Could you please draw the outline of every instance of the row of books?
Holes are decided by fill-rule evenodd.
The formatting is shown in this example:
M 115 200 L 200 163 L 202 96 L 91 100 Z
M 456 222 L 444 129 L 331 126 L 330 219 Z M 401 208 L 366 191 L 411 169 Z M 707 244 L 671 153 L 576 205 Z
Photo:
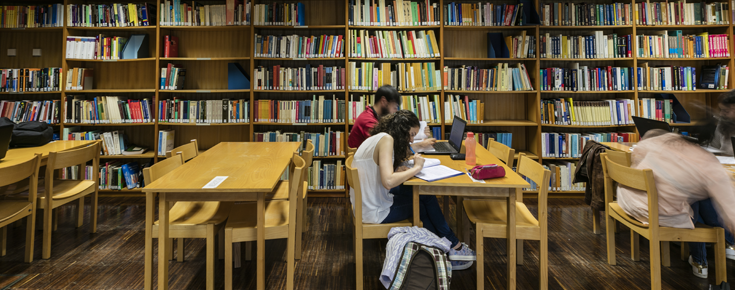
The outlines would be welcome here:
M 618 2 L 607 4 L 577 3 L 571 2 L 556 2 L 554 3 L 547 3 L 543 4 L 541 14 L 543 18 L 543 25 L 548 26 L 603 26 L 632 25 L 634 9 L 632 9 L 630 3 L 622 3 Z
M 512 133 L 504 132 L 474 132 L 475 136 L 476 142 L 486 148 L 488 147 L 490 137 L 496 141 L 503 144 L 507 146 L 512 148 Z M 447 140 L 448 140 L 451 133 L 446 131 L 445 136 Z M 463 138 L 464 141 L 467 137 L 467 134 L 465 131 Z
M 175 130 L 166 129 L 168 130 L 158 130 L 158 147 L 157 156 L 166 156 L 167 152 L 169 152 L 175 148 Z
M 335 164 L 322 164 L 322 160 L 314 160 L 311 167 L 308 168 L 307 176 L 308 186 L 308 190 L 332 190 L 345 189 L 344 184 L 345 184 L 344 177 L 344 165 L 342 165 L 342 160 L 337 160 Z
M 451 123 L 454 116 L 457 116 L 471 124 L 475 124 L 484 123 L 484 114 L 485 106 L 484 102 L 477 100 L 470 100 L 467 95 L 463 96 L 459 95 L 447 94 L 444 106 L 445 123 Z
M 56 67 L 51 67 L 42 69 L 34 68 L 0 69 L 0 92 L 39 92 L 60 91 L 60 83 L 62 79 L 62 68 Z
M 556 191 L 560 192 L 567 191 L 585 191 L 585 183 L 580 182 L 578 183 L 573 183 L 577 165 L 573 162 L 561 161 L 555 161 L 545 165 L 544 164 L 545 169 L 551 170 L 551 175 L 549 187 L 551 191 Z
M 93 89 L 94 69 L 92 68 L 81 68 L 76 67 L 68 69 L 66 77 L 66 90 L 88 90 Z
M 0 117 L 6 117 L 16 123 L 32 121 L 44 122 L 50 124 L 58 124 L 60 121 L 60 112 L 61 108 L 59 100 L 34 101 L 26 100 L 18 101 L 0 100 Z
M 676 1 L 654 2 L 645 1 L 636 3 L 636 25 L 718 25 L 729 24 L 731 15 L 728 2 L 700 3 L 688 3 L 685 1 Z
M 400 107 L 401 110 L 408 110 L 413 112 L 417 116 L 420 121 L 425 121 L 428 123 L 439 123 L 441 119 L 440 112 L 441 112 L 439 95 L 424 96 L 414 95 L 402 95 L 402 101 Z
M 710 34 L 705 32 L 695 35 L 683 35 L 682 30 L 668 31 L 664 30 L 651 35 L 637 35 L 635 40 L 637 49 L 637 56 L 644 58 L 697 58 L 726 57 L 730 57 L 728 35 L 724 34 Z
M 399 31 L 391 30 L 387 31 L 375 30 L 350 30 L 350 47 L 349 56 L 356 58 L 419 58 L 434 58 L 440 56 L 440 51 L 437 39 L 433 30 L 407 31 Z
M 119 160 L 114 160 L 100 164 L 99 181 L 99 189 L 104 190 L 122 190 L 127 188 L 128 190 L 145 186 L 142 183 L 143 177 L 141 169 L 141 165 L 137 162 L 131 162 Z M 91 170 L 91 166 L 87 166 L 88 170 Z
M 118 131 L 102 132 L 98 130 L 90 131 L 81 131 L 79 127 L 66 127 L 62 133 L 62 140 L 99 140 L 101 143 L 101 155 L 109 156 L 114 155 L 136 155 L 141 154 L 148 149 L 144 147 L 139 147 L 128 143 L 126 136 L 123 131 Z
M 533 90 L 533 85 L 527 70 L 525 64 L 519 63 L 512 67 L 507 63 L 500 63 L 489 69 L 480 68 L 476 66 L 464 66 L 457 68 L 444 67 L 444 90 L 484 91 L 529 91 Z
M 159 101 L 158 110 L 158 121 L 172 123 L 193 123 L 205 125 L 209 124 L 228 123 L 245 123 L 249 122 L 249 102 L 244 99 L 230 100 L 232 99 L 212 100 L 183 100 L 175 97 L 170 100 L 163 100 Z
M 520 35 L 513 36 L 512 34 L 504 37 L 502 33 L 487 33 L 487 58 L 532 58 L 536 56 L 536 41 L 535 36 L 527 35 L 525 30 L 523 30 Z
M 185 81 L 186 77 L 186 68 L 183 68 L 182 65 L 170 63 L 168 63 L 166 68 L 161 68 L 160 85 L 160 90 L 179 90 L 184 88 Z
M 634 100 L 626 99 L 591 101 L 575 101 L 571 98 L 559 98 L 557 99 L 547 99 L 541 100 L 541 120 L 543 124 L 567 125 L 588 126 L 609 126 L 633 124 L 632 116 L 635 116 L 635 105 Z
M 603 34 L 603 31 L 594 31 L 592 35 L 552 35 L 548 33 L 540 37 L 541 55 L 542 58 L 552 58 L 569 59 L 573 58 L 580 59 L 619 58 L 631 57 L 633 49 L 631 39 L 631 35 Z
M 152 26 L 156 23 L 153 18 L 156 14 L 154 7 L 147 3 L 136 4 L 134 3 L 114 3 L 110 4 L 69 4 L 67 7 L 69 17 L 67 19 L 67 26 L 72 27 L 127 27 Z
M 358 67 L 358 62 L 349 62 L 349 73 L 351 77 L 349 86 L 351 90 L 364 90 L 373 91 L 384 85 L 392 85 L 400 91 L 437 91 L 441 90 L 441 71 L 436 69 L 436 64 L 431 62 L 427 63 L 383 63 L 377 64 L 373 62 L 360 62 Z
M 66 59 L 95 59 L 106 60 L 123 59 L 122 54 L 123 49 L 128 40 L 127 37 L 116 36 L 106 37 L 102 34 L 90 37 L 82 36 L 67 36 L 66 41 Z
M 523 17 L 523 3 L 515 4 L 481 3 L 458 3 L 452 2 L 444 5 L 444 12 L 445 18 L 444 25 L 449 26 L 518 26 L 523 25 L 521 21 Z
M 254 25 L 269 25 L 292 26 L 302 26 L 306 25 L 305 20 L 306 15 L 305 10 L 305 5 L 300 2 L 296 3 L 283 3 L 261 4 L 255 4 L 253 9 L 254 19 Z
M 131 123 L 145 123 L 152 122 L 153 116 L 151 109 L 151 102 L 147 97 L 140 100 L 122 99 L 124 98 L 116 96 L 103 96 L 95 97 L 89 100 L 85 99 L 85 96 L 78 96 L 68 95 L 65 99 L 66 104 L 64 113 L 65 117 L 65 123 L 88 124 L 108 124 Z
M 270 67 L 258 66 L 255 70 L 254 74 L 255 90 L 285 90 L 290 91 L 313 90 L 342 90 L 345 88 L 346 76 L 346 68 L 339 66 L 325 66 L 321 64 L 313 67 L 309 64 L 304 67 L 284 67 L 277 65 Z
M 659 91 L 663 90 L 668 91 L 672 90 L 693 91 L 697 89 L 696 82 L 696 78 L 697 76 L 695 67 L 666 66 L 650 67 L 646 64 L 638 68 L 638 76 L 642 83 L 643 87 L 649 90 L 654 90 Z M 726 79 L 722 80 L 726 83 Z
M 257 100 L 254 104 L 253 113 L 254 111 L 254 121 L 259 122 L 282 123 L 336 123 L 345 121 L 345 114 L 344 109 L 345 105 L 344 100 L 339 100 L 333 95 L 331 99 L 322 95 L 318 96 L 314 95 L 312 100 L 294 100 L 290 101 L 278 100 Z
M 542 142 L 542 157 L 559 158 L 578 158 L 582 156 L 585 145 L 590 140 L 598 142 L 638 142 L 638 134 L 630 132 L 616 132 L 594 133 L 571 133 L 549 132 L 541 132 Z
M 595 67 L 581 66 L 577 63 L 573 63 L 570 68 L 543 68 L 540 70 L 541 86 L 541 90 L 546 91 L 622 91 L 633 90 L 633 69 L 630 67 L 614 67 L 610 66 L 604 67 Z
M 671 99 L 639 98 L 639 108 L 640 116 L 644 118 L 652 119 L 669 123 L 673 123 L 673 120 L 675 120 L 675 114 L 673 110 L 673 100 Z
M 428 1 L 415 1 L 403 0 L 387 1 L 383 0 L 377 1 L 349 0 L 348 4 L 349 6 L 349 25 L 362 26 L 422 26 L 439 25 L 440 14 L 438 2 L 431 3 Z
M 344 57 L 344 50 L 343 35 L 330 35 L 310 36 L 288 35 L 284 36 L 256 34 L 255 41 L 255 56 L 266 58 L 333 58 Z
M 259 133 L 254 133 L 254 142 L 301 142 L 305 145 L 307 140 L 310 140 L 315 147 L 314 156 L 324 157 L 327 156 L 344 156 L 345 154 L 343 146 L 343 141 L 345 141 L 345 133 L 341 131 L 332 131 L 331 128 L 325 128 L 323 133 L 315 133 L 302 131 L 298 133 L 283 132 L 279 131 L 274 131 Z
M 374 102 L 375 95 L 361 95 L 357 97 L 357 101 L 353 94 L 350 94 L 350 98 L 348 106 L 348 113 L 347 117 L 351 124 L 356 120 L 358 116 L 366 110 L 366 106 L 373 106 Z
M 225 5 L 205 5 L 198 1 L 193 1 L 189 4 L 181 0 L 163 0 L 160 4 L 160 21 L 162 26 L 211 26 L 250 25 L 251 11 L 251 1 L 227 0 Z
M 50 4 L 46 5 L 20 6 L 0 6 L 0 28 L 25 28 L 48 27 L 63 27 L 64 12 L 64 8 L 63 4 Z

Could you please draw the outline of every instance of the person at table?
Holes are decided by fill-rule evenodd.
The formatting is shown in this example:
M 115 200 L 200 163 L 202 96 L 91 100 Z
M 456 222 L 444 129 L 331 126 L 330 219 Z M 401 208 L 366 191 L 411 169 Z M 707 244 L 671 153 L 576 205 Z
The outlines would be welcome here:
M 720 110 L 719 119 L 712 142 L 711 141 L 710 146 L 720 150 L 725 154 L 729 155 L 733 155 L 733 149 L 731 141 L 731 137 L 735 136 L 735 90 L 734 90 L 720 96 L 718 105 Z
M 420 125 L 419 121 L 415 114 L 407 110 L 402 110 L 381 118 L 379 123 L 370 132 L 371 137 L 367 138 L 358 148 L 354 156 L 353 165 L 359 172 L 362 192 L 362 218 L 364 223 L 392 223 L 408 219 L 413 215 L 413 186 L 402 186 L 402 183 L 416 175 L 423 167 L 425 160 L 420 154 L 413 154 L 414 165 L 411 169 L 401 165 L 410 158 L 409 143 L 418 132 Z M 420 195 L 420 217 L 424 227 L 441 238 L 445 238 L 451 242 L 451 249 L 449 253 L 449 258 L 452 262 L 453 270 L 461 270 L 469 268 L 477 256 L 466 244 L 460 242 L 445 220 L 436 197 L 428 195 Z M 350 200 L 354 205 L 354 190 L 350 191 Z
M 735 190 L 729 174 L 714 155 L 700 147 L 701 144 L 706 144 L 711 140 L 713 133 L 704 127 L 714 125 L 714 118 L 706 126 L 691 126 L 690 132 L 699 135 L 696 139 L 658 129 L 648 131 L 634 149 L 631 156 L 631 168 L 640 169 L 652 169 L 659 199 L 659 224 L 664 227 L 685 228 L 694 229 L 697 222 L 710 226 L 725 228 L 725 238 L 727 243 L 726 254 L 728 259 L 735 260 L 735 252 L 732 231 L 735 224 Z M 648 197 L 646 192 L 619 185 L 617 192 L 618 203 L 624 211 L 644 224 L 648 223 Z M 701 278 L 707 278 L 708 270 L 705 243 L 689 243 L 690 247 L 689 261 L 694 275 Z
M 395 113 L 401 105 L 402 98 L 399 92 L 393 86 L 386 85 L 379 88 L 376 92 L 372 106 L 366 106 L 365 110 L 357 117 L 349 134 L 348 141 L 348 146 L 352 148 L 357 148 L 367 139 L 371 136 L 370 131 L 377 124 L 379 119 L 389 114 Z M 433 138 L 427 138 L 423 140 L 410 144 L 414 150 L 428 148 L 437 141 Z M 431 136 L 431 132 L 428 126 L 424 128 L 426 136 Z

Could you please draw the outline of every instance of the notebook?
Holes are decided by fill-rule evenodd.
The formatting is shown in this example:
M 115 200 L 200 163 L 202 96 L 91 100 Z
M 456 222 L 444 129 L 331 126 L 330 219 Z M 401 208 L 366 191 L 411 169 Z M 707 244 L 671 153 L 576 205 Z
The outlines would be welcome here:
M 439 159 L 426 158 L 423 169 L 415 175 L 416 177 L 429 182 L 448 178 L 464 174 L 461 172 L 442 165 Z M 409 160 L 407 163 L 408 167 L 413 167 L 413 160 Z

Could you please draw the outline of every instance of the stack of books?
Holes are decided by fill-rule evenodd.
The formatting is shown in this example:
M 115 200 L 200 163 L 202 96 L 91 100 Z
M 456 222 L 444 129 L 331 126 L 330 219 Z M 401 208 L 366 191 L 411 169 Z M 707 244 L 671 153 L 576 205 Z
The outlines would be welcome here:
M 444 26 L 515 26 L 524 25 L 521 23 L 523 16 L 523 3 L 515 4 L 483 3 L 458 3 L 453 2 L 444 5 Z
M 110 124 L 133 123 L 145 123 L 152 122 L 151 101 L 147 98 L 136 100 L 126 100 L 121 97 L 115 96 L 107 96 L 95 97 L 89 100 L 85 99 L 87 96 L 80 96 L 68 95 L 65 99 L 66 104 L 64 109 L 65 119 L 65 123 L 86 124 Z
M 36 68 L 0 69 L 0 92 L 38 92 L 61 91 L 60 86 L 63 81 L 62 74 L 62 68 L 56 67 L 50 67 L 41 69 Z
M 407 0 L 385 1 L 375 1 L 349 0 L 349 25 L 364 26 L 424 26 L 439 25 L 440 13 L 439 8 L 439 4 L 434 1 L 411 1 Z
M 637 25 L 722 25 L 729 24 L 731 15 L 728 2 L 723 2 L 703 3 L 705 2 L 688 3 L 685 1 L 677 1 L 655 2 L 643 1 L 636 4 L 636 18 L 635 20 Z
M 285 36 L 267 35 L 256 34 L 255 41 L 255 56 L 266 58 L 339 58 L 344 57 L 344 50 L 343 35 L 329 35 L 311 36 L 289 35 Z
M 305 67 L 284 67 L 277 65 L 270 67 L 258 66 L 254 71 L 255 90 L 284 90 L 289 91 L 312 90 L 342 90 L 345 88 L 346 76 L 346 71 L 344 67 L 338 66 L 326 66 L 321 64 L 313 67 L 307 63 Z
M 392 59 L 415 58 L 435 58 L 440 57 L 440 50 L 437 39 L 433 30 L 407 31 L 396 31 L 392 30 L 388 31 L 374 30 L 350 30 L 350 47 L 349 56 L 353 58 L 379 58 Z
M 373 91 L 384 85 L 391 85 L 401 91 L 437 91 L 441 90 L 441 71 L 436 69 L 436 64 L 432 62 L 426 63 L 383 63 L 377 64 L 373 62 L 349 62 L 349 75 L 352 77 L 349 84 L 351 90 L 362 90 Z
M 489 69 L 485 69 L 474 66 L 463 66 L 459 68 L 450 68 L 445 65 L 443 74 L 444 88 L 446 90 L 477 91 L 529 91 L 533 90 L 533 86 L 527 70 L 525 64 L 517 63 L 512 67 L 507 63 L 499 63 L 493 68 Z
M 684 35 L 681 30 L 669 31 L 665 30 L 649 35 L 637 35 L 635 40 L 637 49 L 637 56 L 643 58 L 703 58 L 726 57 L 730 57 L 728 35 L 724 34 L 710 34 L 707 32 L 700 33 L 696 35 Z
M 541 90 L 546 91 L 622 91 L 633 90 L 633 68 L 629 67 L 614 67 L 610 66 L 604 67 L 593 67 L 581 66 L 577 63 L 573 63 L 570 68 L 561 68 L 557 67 L 549 68 L 543 68 L 540 70 Z
M 561 98 L 557 99 L 546 99 L 541 101 L 541 120 L 543 124 L 584 126 L 609 126 L 633 124 L 632 116 L 636 116 L 635 112 L 636 106 L 634 100 L 629 99 L 625 99 L 594 101 L 575 101 L 571 98 Z
M 198 1 L 193 1 L 189 4 L 181 0 L 163 0 L 160 4 L 160 21 L 162 26 L 209 26 L 242 25 L 250 25 L 251 13 L 251 1 L 227 0 L 225 5 L 205 5 Z
M 314 160 L 311 167 L 309 167 L 307 178 L 309 190 L 340 190 L 344 189 L 344 167 L 341 160 L 339 160 L 334 164 L 322 164 L 322 160 Z
M 631 35 L 619 35 L 615 33 L 606 35 L 601 31 L 593 31 L 591 35 L 552 35 L 548 32 L 540 38 L 541 58 L 552 58 L 571 59 L 569 58 L 584 59 L 613 58 L 631 58 L 633 49 L 631 41 Z
M 458 116 L 469 123 L 474 124 L 484 123 L 484 114 L 485 106 L 484 102 L 477 100 L 470 100 L 467 95 L 463 96 L 450 94 L 447 94 L 445 98 L 444 111 L 445 123 L 451 123 L 453 119 L 453 116 Z
M 283 3 L 261 4 L 255 4 L 253 9 L 254 19 L 254 25 L 266 25 L 289 26 L 305 26 L 305 19 L 306 15 L 305 10 L 305 5 L 300 2 L 296 3 Z
M 638 137 L 637 133 L 627 132 L 584 133 L 572 133 L 550 132 L 543 132 L 541 136 L 542 138 L 542 157 L 559 158 L 578 158 L 582 156 L 585 145 L 590 140 L 598 142 L 638 142 Z
M 345 117 L 344 106 L 344 100 L 338 100 L 334 94 L 331 99 L 321 95 L 317 97 L 315 94 L 311 100 L 295 100 L 291 101 L 275 100 L 257 100 L 254 105 L 254 121 L 259 122 L 282 123 L 335 123 L 344 122 Z
M 314 156 L 322 157 L 329 156 L 344 156 L 344 149 L 342 144 L 345 139 L 345 134 L 341 131 L 332 131 L 331 128 L 325 128 L 323 133 L 313 133 L 302 131 L 298 133 L 294 133 L 275 131 L 259 133 L 254 133 L 254 141 L 259 142 L 302 142 L 302 144 L 306 144 L 305 140 L 311 140 L 313 145 L 315 146 Z
M 100 164 L 99 181 L 100 190 L 122 190 L 127 188 L 128 190 L 144 186 L 142 183 L 143 178 L 141 168 L 145 168 L 136 162 L 129 162 L 118 160 L 114 160 Z M 87 169 L 91 169 L 90 165 Z
M 66 7 L 70 14 L 67 20 L 67 26 L 74 27 L 125 27 L 152 26 L 156 23 L 154 17 L 156 14 L 155 7 L 147 3 L 136 4 L 132 3 L 125 4 L 121 3 L 114 3 L 110 4 L 70 4 Z
M 122 59 L 122 52 L 129 38 L 117 36 L 106 37 L 102 34 L 93 37 L 77 36 L 67 36 L 66 41 L 66 59 L 86 59 L 113 60 Z
M 603 26 L 632 25 L 634 9 L 632 8 L 630 3 L 622 3 L 618 2 L 607 4 L 575 3 L 571 2 L 555 2 L 553 3 L 544 3 L 541 9 L 541 13 L 543 20 L 543 25 L 548 26 Z
M 249 122 L 249 101 L 244 99 L 232 100 L 227 98 L 219 100 L 183 100 L 175 97 L 171 100 L 161 100 L 158 107 L 159 117 L 158 119 L 159 123 L 165 122 L 168 123 L 193 123 L 206 125 L 207 124 L 232 123 L 245 123 Z
M 22 6 L 0 6 L 0 28 L 26 28 L 49 27 L 63 27 L 64 11 L 64 4 L 48 4 L 46 5 Z
M 60 121 L 60 115 L 61 107 L 60 100 L 32 101 L 28 100 L 18 101 L 0 100 L 0 117 L 6 117 L 16 123 L 32 121 L 36 121 L 51 124 L 58 124 Z

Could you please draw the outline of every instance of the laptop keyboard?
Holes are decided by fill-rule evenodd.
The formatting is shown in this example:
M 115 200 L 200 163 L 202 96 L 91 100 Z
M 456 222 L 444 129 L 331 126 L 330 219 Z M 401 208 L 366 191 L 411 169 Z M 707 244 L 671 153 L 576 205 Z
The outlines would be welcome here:
M 434 144 L 433 143 L 433 147 L 436 151 L 445 152 L 451 152 L 453 151 L 453 147 L 447 142 L 438 142 Z

